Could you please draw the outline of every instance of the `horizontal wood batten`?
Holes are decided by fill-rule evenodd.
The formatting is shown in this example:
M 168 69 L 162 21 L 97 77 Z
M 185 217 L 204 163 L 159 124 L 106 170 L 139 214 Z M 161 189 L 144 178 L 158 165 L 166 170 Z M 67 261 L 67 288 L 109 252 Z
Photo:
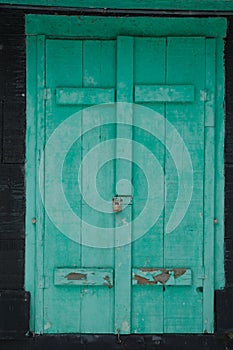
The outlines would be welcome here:
M 164 269 L 166 268 L 133 268 L 132 271 L 132 284 L 135 285 L 172 285 L 182 286 L 186 285 L 188 286 L 192 284 L 192 273 L 190 269 L 182 268 Z
M 59 37 L 75 37 L 96 38 L 113 39 L 122 34 L 122 27 L 125 31 L 125 34 L 135 36 L 148 36 L 159 37 L 180 36 L 184 37 L 189 36 L 221 37 L 225 37 L 226 34 L 227 22 L 225 18 L 188 18 L 188 26 L 186 18 L 151 18 L 137 17 L 137 18 L 90 16 L 85 16 L 81 17 L 77 16 L 47 15 L 38 15 L 28 14 L 26 17 L 26 34 L 31 35 L 40 34 Z M 88 33 L 86 30 L 88 25 Z
M 110 288 L 113 286 L 113 269 L 89 268 L 56 268 L 54 272 L 54 285 L 68 285 L 79 286 L 83 285 L 96 286 L 106 286 Z
M 194 86 L 188 85 L 136 85 L 135 88 L 135 102 L 194 102 Z
M 115 89 L 90 88 L 57 88 L 56 91 L 56 103 L 64 105 L 64 104 L 71 105 L 87 105 L 107 103 L 113 103 L 115 100 Z

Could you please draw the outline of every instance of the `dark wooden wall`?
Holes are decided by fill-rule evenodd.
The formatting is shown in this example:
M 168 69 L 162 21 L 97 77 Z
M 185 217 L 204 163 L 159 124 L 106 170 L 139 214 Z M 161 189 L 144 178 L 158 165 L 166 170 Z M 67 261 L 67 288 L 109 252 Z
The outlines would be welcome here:
M 0 128 L 0 289 L 23 289 L 24 280 L 23 276 L 24 264 L 24 242 L 25 232 L 24 228 L 25 204 L 24 164 L 25 156 L 25 48 L 24 25 L 24 16 L 13 11 L 2 12 L 0 20 Z
M 122 337 L 122 343 L 117 343 L 116 336 L 96 336 L 92 335 L 84 336 L 75 335 L 53 336 L 40 336 L 34 337 L 28 332 L 29 306 L 29 296 L 24 289 L 25 200 L 25 104 L 25 64 L 26 60 L 25 49 L 24 18 L 27 10 L 5 9 L 0 7 L 0 349 L 18 350 L 45 349 L 67 350 L 78 349 L 167 349 L 171 350 L 194 349 L 228 350 L 233 349 L 233 213 L 233 19 L 229 19 L 228 33 L 225 48 L 226 76 L 226 132 L 225 155 L 225 253 L 226 287 L 223 291 L 217 291 L 215 300 L 216 328 L 216 335 L 188 336 L 183 335 L 143 336 L 128 336 Z

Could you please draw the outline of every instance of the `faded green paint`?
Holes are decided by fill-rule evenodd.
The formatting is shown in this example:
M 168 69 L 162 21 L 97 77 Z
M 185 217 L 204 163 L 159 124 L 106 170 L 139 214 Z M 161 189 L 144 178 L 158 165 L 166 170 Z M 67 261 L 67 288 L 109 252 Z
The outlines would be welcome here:
M 83 105 L 88 105 L 104 103 L 111 103 L 115 102 L 115 89 L 111 89 L 89 88 L 59 88 L 57 89 L 56 90 L 56 101 L 58 104 L 62 104 Z
M 137 86 L 136 84 L 135 89 L 135 102 L 193 102 L 194 100 L 194 87 L 192 86 L 180 86 L 182 85 L 174 86 L 161 85 L 151 86 L 144 85 Z
M 65 16 L 43 15 L 26 15 L 26 34 L 31 35 L 36 35 L 41 34 L 58 37 L 77 37 L 94 38 L 113 39 L 120 35 L 142 36 L 140 35 L 151 37 L 155 36 L 157 37 L 161 36 L 165 37 L 170 36 L 194 36 L 217 37 L 225 37 L 226 33 L 227 21 L 223 18 L 169 18 L 131 17 L 126 18 L 122 17 L 80 16 Z
M 209 99 L 205 105 L 205 169 L 204 192 L 204 208 L 205 212 L 204 221 L 204 260 L 205 272 L 204 270 L 205 277 L 203 287 L 203 331 L 208 333 L 214 331 L 214 270 L 211 266 L 214 260 L 214 249 L 215 239 L 214 241 L 215 233 L 214 227 L 215 213 L 215 166 L 216 162 L 215 157 L 215 102 L 216 99 L 215 94 L 215 89 L 216 79 L 215 75 L 216 59 L 216 40 L 212 39 L 208 39 L 206 45 L 206 84 L 209 95 Z M 212 302 L 207 302 L 207 300 L 212 300 Z
M 215 72 L 215 78 L 217 89 L 215 89 L 216 102 L 215 107 L 215 178 L 215 218 L 217 218 L 218 222 L 215 226 L 215 243 L 214 247 L 215 267 L 215 275 L 214 277 L 215 289 L 220 289 L 224 288 L 225 283 L 224 260 L 224 210 L 225 206 L 224 199 L 224 185 L 225 181 L 224 174 L 224 148 L 225 132 L 224 134 L 225 126 L 225 97 L 224 88 L 225 84 L 224 75 L 224 42 L 218 38 L 216 41 L 216 65 L 218 68 Z
M 186 285 L 188 286 L 192 284 L 192 273 L 190 269 L 180 269 L 182 268 L 175 269 L 143 268 L 132 269 L 132 285 L 154 285 L 161 286 L 159 285 L 174 286 L 179 286 Z
M 115 277 L 116 281 L 115 302 L 115 327 L 114 332 L 126 333 L 127 334 L 132 332 L 131 325 L 131 271 L 132 249 L 131 244 L 119 247 L 115 249 Z M 116 86 L 117 90 L 116 97 L 116 102 L 124 102 L 133 103 L 134 68 L 134 39 L 131 37 L 117 37 L 117 77 Z M 121 142 L 116 142 L 116 172 L 115 183 L 117 184 L 121 179 L 125 179 L 131 183 L 133 176 L 132 162 L 133 160 L 133 148 L 132 144 L 128 144 L 125 154 L 128 159 L 126 163 L 121 161 Z M 128 206 L 125 210 L 119 213 L 115 217 L 115 223 L 116 227 L 125 225 L 125 234 L 129 241 L 132 239 L 132 229 L 129 224 L 132 220 L 132 206 Z M 132 106 L 124 108 L 118 105 L 116 112 L 117 121 L 122 120 L 126 123 L 132 124 L 133 118 L 133 110 Z M 116 129 L 116 137 L 132 140 L 133 136 L 133 126 L 124 127 L 126 125 L 117 124 Z M 123 194 L 132 196 L 132 188 L 123 188 L 115 189 L 120 192 L 119 195 Z M 115 234 L 116 245 L 118 245 L 118 236 Z
M 77 268 L 57 268 L 54 272 L 54 281 L 55 285 L 65 285 L 78 286 L 83 285 L 96 286 L 94 285 L 102 286 L 106 286 L 112 289 L 113 283 L 113 269 L 99 269 L 81 268 L 83 269 Z
M 84 7 L 95 8 L 132 9 L 148 9 L 175 10 L 184 10 L 203 11 L 207 10 L 212 11 L 220 10 L 218 11 L 229 11 L 233 10 L 233 5 L 231 0 L 202 0 L 204 1 L 196 0 L 176 0 L 175 2 L 171 0 L 127 0 L 121 1 L 113 0 L 79 0 L 78 2 L 75 0 L 42 0 L 38 1 L 30 0 L 0 0 L 0 4 L 13 4 L 22 5 L 53 6 L 70 7 L 79 8 Z
M 36 167 L 37 162 L 36 159 L 37 135 L 36 136 L 37 129 L 36 124 L 37 118 L 31 117 L 37 115 L 36 109 L 37 93 L 37 70 L 36 66 L 37 58 L 37 41 L 34 36 L 27 39 L 26 54 L 29 59 L 27 61 L 27 71 L 31 73 L 27 77 L 27 93 L 26 97 L 27 101 L 27 107 L 26 112 L 27 118 L 26 129 L 27 127 L 26 142 L 26 198 L 27 196 L 26 205 L 26 224 L 25 261 L 25 289 L 30 291 L 31 295 L 30 300 L 30 310 L 33 317 L 30 317 L 30 329 L 35 329 L 35 286 L 36 254 L 36 225 L 32 223 L 32 218 L 36 218 L 36 206 L 35 208 L 36 196 Z
M 221 105 L 223 91 L 222 40 L 217 38 L 216 53 L 213 48 L 216 40 L 203 37 L 189 37 L 184 19 L 178 19 L 178 33 L 186 28 L 185 37 L 147 37 L 143 29 L 150 27 L 151 19 L 139 19 L 139 26 L 135 26 L 137 19 L 120 19 L 117 29 L 107 18 L 93 19 L 97 40 L 82 39 L 85 31 L 91 36 L 90 18 L 85 18 L 78 36 L 75 27 L 72 32 L 66 17 L 59 16 L 60 24 L 64 20 L 61 39 L 56 15 L 51 28 L 52 19 L 46 15 L 48 22 L 44 28 L 44 17 L 38 16 L 42 21 L 39 31 L 55 37 L 29 35 L 27 41 L 28 64 L 27 91 L 27 198 L 26 287 L 32 294 L 31 329 L 39 333 L 118 333 L 176 333 L 192 333 L 213 332 L 214 256 L 213 250 L 217 250 L 218 262 L 223 258 L 223 246 L 214 246 L 213 213 L 215 208 L 213 191 L 214 181 L 210 184 L 208 180 L 216 170 L 216 185 L 222 190 L 223 184 L 222 171 L 223 167 L 222 148 L 223 109 Z M 82 245 L 88 232 L 82 223 L 76 233 L 77 243 L 62 234 L 44 213 L 38 190 L 38 175 L 37 170 L 44 145 L 57 127 L 72 114 L 82 110 L 81 116 L 75 120 L 75 128 L 84 130 L 91 114 L 79 104 L 105 102 L 115 94 L 117 102 L 134 102 L 134 88 L 142 86 L 164 88 L 163 95 L 167 100 L 171 92 L 166 90 L 168 86 L 175 88 L 172 92 L 174 100 L 167 103 L 153 99 L 147 104 L 148 96 L 140 90 L 141 104 L 149 107 L 166 118 L 161 126 L 156 117 L 150 120 L 150 130 L 160 130 L 159 142 L 150 133 L 131 126 L 126 127 L 113 123 L 124 118 L 127 124 L 133 120 L 139 125 L 146 122 L 141 114 L 131 108 L 117 108 L 116 114 L 106 105 L 106 110 L 112 125 L 95 128 L 73 144 L 68 153 L 63 166 L 63 189 L 72 210 L 85 221 L 91 220 L 92 224 L 102 227 L 126 225 L 125 233 L 129 239 L 134 237 L 136 227 L 126 224 L 138 216 L 144 207 L 147 196 L 147 181 L 140 168 L 130 163 L 111 162 L 102 169 L 96 180 L 101 195 L 109 201 L 114 197 L 126 195 L 132 198 L 131 205 L 107 216 L 90 208 L 82 197 L 77 185 L 78 166 L 92 148 L 116 137 L 130 139 L 142 144 L 155 154 L 166 174 L 165 183 L 160 184 L 153 169 L 149 171 L 159 189 L 152 194 L 155 206 L 162 200 L 165 204 L 165 212 L 161 214 L 156 224 L 142 237 L 131 244 L 116 248 L 102 249 Z M 179 181 L 170 154 L 162 143 L 174 149 L 178 146 L 169 131 L 169 123 L 173 124 L 181 135 L 191 155 L 194 172 L 194 191 L 190 207 L 180 225 L 171 233 L 166 233 L 165 228 L 174 207 Z M 210 33 L 204 22 L 214 28 L 217 36 L 224 35 L 225 20 L 191 20 L 191 35 L 195 30 Z M 128 143 L 125 153 L 128 159 L 140 163 L 144 154 L 135 151 L 133 144 Z M 51 201 L 57 205 L 57 213 L 66 223 L 66 212 L 59 208 L 59 199 L 54 192 L 50 197 L 45 192 L 45 204 Z M 156 289 L 144 284 L 132 285 L 132 275 L 158 281 Z M 171 32 L 171 22 L 167 19 L 155 19 L 152 26 L 162 24 L 158 31 Z M 122 178 L 133 179 L 134 192 L 131 188 L 116 189 L 115 184 Z M 112 158 L 121 158 L 121 144 L 117 141 L 108 151 Z M 53 174 L 48 173 L 49 159 L 45 158 L 44 164 L 45 184 L 53 180 Z M 82 169 L 82 180 L 89 179 L 93 172 L 93 164 Z M 112 289 L 102 285 L 101 269 L 107 273 Z M 223 217 L 219 216 L 218 238 L 223 243 Z M 39 28 L 37 16 L 29 16 L 27 31 L 32 27 L 32 20 L 37 19 L 33 34 Z M 153 206 L 139 229 L 144 232 L 147 220 L 157 208 Z M 218 269 L 218 285 L 224 285 L 223 266 Z M 220 167 L 216 169 L 214 153 L 214 134 L 217 141 L 217 163 Z M 102 122 L 104 115 L 96 111 L 92 117 Z M 67 24 L 68 35 L 78 37 L 64 39 Z M 66 90 L 65 99 L 61 100 L 61 89 Z M 178 102 L 176 93 L 184 99 L 182 103 Z M 151 266 L 160 266 L 159 271 L 151 270 Z M 91 277 L 96 284 L 85 284 Z M 184 167 L 180 176 L 188 177 Z M 101 157 L 97 157 L 96 164 L 101 164 Z M 170 287 L 163 289 L 164 280 Z M 61 143 L 69 139 L 69 132 Z M 31 224 L 35 216 L 37 225 Z M 135 31 L 138 36 L 128 36 Z M 215 89 L 217 81 L 221 89 Z M 214 106 L 217 113 L 214 120 Z M 211 231 L 206 228 L 210 223 Z M 173 267 L 164 271 L 166 266 Z M 75 284 L 71 289 L 68 284 Z M 167 21 L 169 29 L 165 30 Z M 100 23 L 100 31 L 96 31 Z M 72 16 L 71 24 L 75 23 Z

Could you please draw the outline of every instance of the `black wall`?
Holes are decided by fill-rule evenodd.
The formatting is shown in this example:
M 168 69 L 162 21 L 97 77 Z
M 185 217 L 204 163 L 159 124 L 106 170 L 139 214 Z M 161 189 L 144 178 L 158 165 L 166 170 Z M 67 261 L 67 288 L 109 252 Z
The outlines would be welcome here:
M 84 336 L 74 335 L 52 336 L 34 336 L 28 332 L 29 310 L 29 294 L 24 289 L 25 199 L 25 171 L 24 167 L 25 159 L 25 64 L 26 60 L 25 49 L 24 18 L 26 13 L 32 13 L 32 10 L 21 10 L 0 8 L 0 350 L 10 349 L 25 350 L 54 349 L 58 350 L 85 349 L 153 349 L 170 350 L 195 349 L 228 350 L 233 349 L 233 196 L 233 18 L 229 18 L 228 31 L 225 48 L 226 78 L 226 131 L 225 154 L 225 256 L 226 288 L 222 291 L 217 291 L 215 301 L 216 331 L 214 335 L 198 335 L 124 336 L 118 342 L 115 336 L 98 336 L 92 335 Z M 38 11 L 44 13 L 48 11 Z

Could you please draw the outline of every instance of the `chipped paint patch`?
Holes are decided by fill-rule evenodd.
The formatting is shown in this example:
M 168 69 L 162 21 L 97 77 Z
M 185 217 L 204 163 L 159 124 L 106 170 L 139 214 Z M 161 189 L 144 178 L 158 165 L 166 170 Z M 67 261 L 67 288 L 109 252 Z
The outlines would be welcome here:
M 87 275 L 86 274 L 78 273 L 70 273 L 66 276 L 64 277 L 67 278 L 69 280 L 85 280 L 87 279 Z
M 45 331 L 49 329 L 50 327 L 51 329 L 51 324 L 52 323 L 48 322 L 44 325 L 44 329 Z
M 112 289 L 113 283 L 113 269 L 103 268 L 56 268 L 54 274 L 54 285 L 78 285 L 101 286 L 106 286 Z
M 139 268 L 137 269 L 133 269 L 132 274 L 132 284 L 135 285 L 191 285 L 192 279 L 191 269 L 180 268 L 168 269 L 161 268 L 163 269 L 155 268 Z
M 130 328 L 129 325 L 130 324 L 126 321 L 123 321 L 122 324 L 122 329 L 120 329 L 124 332 L 128 332 Z

